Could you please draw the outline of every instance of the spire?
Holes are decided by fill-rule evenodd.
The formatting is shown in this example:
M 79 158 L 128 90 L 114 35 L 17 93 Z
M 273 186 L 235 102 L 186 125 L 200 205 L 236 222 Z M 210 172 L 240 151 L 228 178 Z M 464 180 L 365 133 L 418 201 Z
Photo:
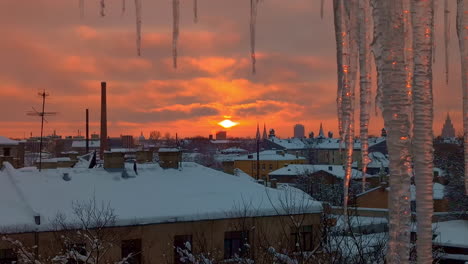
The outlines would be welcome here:
M 257 122 L 257 124 L 256 139 L 259 140 L 260 140 L 260 136 L 259 125 Z
M 264 122 L 264 126 L 262 139 L 265 140 L 268 138 L 267 131 L 266 130 L 266 126 Z
M 324 134 L 323 129 L 322 123 L 320 123 L 320 128 L 318 137 L 321 138 L 325 138 Z

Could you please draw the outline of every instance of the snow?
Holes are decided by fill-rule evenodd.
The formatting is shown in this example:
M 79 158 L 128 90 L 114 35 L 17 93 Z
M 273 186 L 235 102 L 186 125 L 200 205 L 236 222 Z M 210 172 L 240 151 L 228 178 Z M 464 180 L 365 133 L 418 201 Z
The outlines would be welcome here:
M 268 140 L 284 148 L 290 150 L 301 149 L 305 149 L 308 147 L 307 146 L 301 139 L 297 138 L 284 139 L 280 139 L 276 137 L 272 137 L 268 139 Z
M 69 162 L 72 160 L 68 157 L 59 157 L 57 158 L 56 158 L 42 159 L 43 164 L 44 163 L 48 163 L 65 162 Z M 39 160 L 36 161 L 39 162 Z
M 445 246 L 449 247 L 453 247 L 468 248 L 468 220 L 453 220 L 449 221 L 433 223 L 432 225 L 434 232 L 437 236 L 433 241 L 435 245 Z
M 342 165 L 318 165 L 302 164 L 304 165 L 298 164 L 291 164 L 286 167 L 281 168 L 270 173 L 269 174 L 270 177 L 275 176 L 295 176 L 302 175 L 306 173 L 314 173 L 320 171 L 324 171 L 333 175 L 338 178 L 343 179 L 345 175 L 345 171 Z M 352 179 L 362 179 L 362 172 L 354 169 L 352 171 Z M 366 178 L 379 177 L 376 175 L 368 175 L 367 173 Z
M 232 147 L 230 148 L 229 148 L 221 150 L 222 155 L 223 154 L 227 154 L 238 153 L 243 154 L 248 152 L 247 150 L 237 147 Z
M 80 140 L 78 141 L 73 141 L 72 144 L 72 148 L 85 148 L 86 146 L 86 140 Z M 100 146 L 100 141 L 98 140 L 89 140 L 89 147 L 92 148 L 99 148 Z
M 434 183 L 433 186 L 433 199 L 436 200 L 440 200 L 444 199 L 445 195 L 444 196 L 445 186 L 439 183 Z M 411 185 L 411 201 L 416 201 L 416 187 L 415 185 Z
M 8 162 L 0 173 L 0 185 L 4 187 L 0 193 L 0 208 L 2 215 L 0 222 L 0 229 L 29 231 L 37 229 L 41 231 L 50 230 L 50 223 L 59 212 L 72 219 L 72 201 L 87 201 L 94 196 L 98 202 L 109 202 L 117 215 L 116 225 L 144 224 L 229 218 L 239 212 L 239 207 L 247 201 L 252 205 L 249 212 L 249 216 L 277 215 L 276 210 L 284 213 L 284 199 L 301 200 L 291 203 L 299 207 L 305 205 L 306 211 L 311 213 L 320 212 L 322 208 L 321 203 L 290 188 L 272 189 L 248 180 L 244 177 L 237 177 L 189 162 L 184 162 L 180 169 L 162 169 L 156 164 L 138 164 L 138 176 L 133 172 L 133 164 L 126 164 L 126 172 L 130 177 L 126 179 L 122 178 L 122 170 L 107 171 L 102 168 L 75 168 L 45 169 L 40 172 L 36 169 L 16 170 Z M 33 219 L 36 214 L 41 215 L 41 226 L 36 226 Z M 70 181 L 63 180 L 64 173 L 68 173 Z
M 303 157 L 296 157 L 296 155 L 294 155 L 280 151 L 272 150 L 266 150 L 260 152 L 260 157 L 259 155 L 260 160 L 307 160 Z M 252 154 L 240 156 L 234 160 L 257 160 L 257 152 Z M 254 156 L 250 159 L 249 157 L 250 155 Z
M 18 145 L 19 143 L 18 141 L 12 140 L 3 136 L 0 136 L 0 145 Z
M 160 148 L 158 152 L 180 152 L 180 149 L 176 148 Z

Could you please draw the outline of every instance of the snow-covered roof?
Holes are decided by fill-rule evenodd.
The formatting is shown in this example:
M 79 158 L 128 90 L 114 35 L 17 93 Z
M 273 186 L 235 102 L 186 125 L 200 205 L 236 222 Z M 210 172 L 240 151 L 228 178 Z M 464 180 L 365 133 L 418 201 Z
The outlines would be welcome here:
M 242 177 L 237 177 L 190 162 L 183 162 L 181 169 L 162 169 L 156 164 L 138 164 L 138 176 L 133 172 L 133 164 L 127 164 L 126 172 L 133 177 L 122 179 L 122 171 L 107 171 L 102 168 L 87 169 L 81 168 L 44 169 L 41 173 L 36 168 L 14 169 L 9 163 L 5 163 L 4 169 L 0 173 L 0 185 L 3 189 L 0 193 L 0 210 L 2 214 L 0 221 L 0 229 L 29 231 L 37 229 L 49 231 L 51 222 L 59 212 L 72 219 L 72 202 L 87 201 L 94 196 L 98 203 L 109 202 L 117 217 L 116 225 L 128 225 L 200 220 L 205 219 L 219 219 L 233 217 L 241 205 L 247 201 L 251 206 L 251 216 L 276 215 L 276 209 L 284 213 L 281 205 L 283 198 L 300 200 L 303 206 L 305 202 L 308 213 L 318 212 L 322 210 L 321 204 L 308 196 L 299 197 L 299 191 L 292 196 L 283 189 L 271 189 Z M 35 226 L 34 215 L 41 215 L 41 226 Z M 68 173 L 69 181 L 63 179 L 64 173 Z
M 12 140 L 6 137 L 2 136 L 0 136 L 0 145 L 18 145 L 19 143 L 18 141 Z
M 76 140 L 72 142 L 72 148 L 85 148 L 86 146 L 86 140 Z M 92 148 L 99 148 L 100 146 L 100 141 L 98 140 L 89 140 L 89 147 Z
M 451 247 L 468 248 L 468 220 L 452 220 L 450 221 L 441 222 L 433 223 L 432 225 L 434 233 L 438 235 L 433 240 L 436 245 Z
M 269 137 L 268 140 L 286 149 L 290 150 L 299 149 L 303 149 L 307 148 L 307 146 L 302 140 L 298 138 L 282 139 L 275 137 Z
M 225 154 L 238 153 L 247 153 L 248 151 L 244 149 L 237 147 L 233 147 L 229 148 L 221 150 L 221 153 Z
M 439 183 L 434 183 L 433 186 L 433 199 L 436 200 L 440 200 L 444 199 L 445 195 L 444 196 L 445 186 Z M 416 199 L 416 187 L 415 185 L 411 185 L 411 201 L 415 201 Z
M 56 157 L 58 158 L 54 158 L 42 159 L 42 162 L 47 163 L 65 162 L 69 162 L 72 160 L 68 157 Z M 39 160 L 36 161 L 39 162 Z
M 180 152 L 180 149 L 178 148 L 159 148 L 158 152 Z
M 296 155 L 294 155 L 280 151 L 272 150 L 264 150 L 266 151 L 261 151 L 259 157 L 260 160 L 305 160 L 305 158 L 303 157 L 296 157 Z M 253 154 L 243 155 L 238 157 L 234 160 L 257 160 L 257 153 L 251 153 Z M 251 158 L 248 157 L 251 156 Z
M 314 148 L 321 149 L 340 149 L 340 139 L 336 138 L 327 138 L 323 139 L 320 139 L 316 144 Z M 370 138 L 368 139 L 369 147 L 370 147 L 385 141 L 387 139 L 384 137 L 379 137 L 375 138 Z M 355 139 L 357 140 L 354 140 L 354 149 L 358 150 L 361 149 L 361 144 L 359 139 Z M 341 145 L 341 149 L 345 147 L 345 144 L 344 141 Z
M 439 183 L 434 183 L 433 186 L 433 199 L 436 200 L 440 200 L 444 199 L 445 195 L 444 193 L 445 191 L 445 186 Z M 411 201 L 415 201 L 416 199 L 416 187 L 415 185 L 411 185 L 410 189 Z M 364 192 L 357 195 L 358 197 L 371 192 L 379 189 L 383 187 L 381 186 L 377 186 L 377 187 L 370 189 Z M 387 190 L 390 188 L 388 187 L 385 189 Z
M 345 171 L 342 165 L 321 165 L 299 164 L 289 164 L 288 166 L 278 169 L 268 174 L 270 177 L 275 176 L 292 176 L 292 177 L 305 174 L 306 173 L 314 173 L 320 171 L 324 171 L 333 175 L 338 178 L 343 179 L 345 175 Z M 352 179 L 362 179 L 362 172 L 354 169 L 352 169 Z M 370 178 L 371 177 L 378 177 L 378 176 L 366 174 L 366 177 Z

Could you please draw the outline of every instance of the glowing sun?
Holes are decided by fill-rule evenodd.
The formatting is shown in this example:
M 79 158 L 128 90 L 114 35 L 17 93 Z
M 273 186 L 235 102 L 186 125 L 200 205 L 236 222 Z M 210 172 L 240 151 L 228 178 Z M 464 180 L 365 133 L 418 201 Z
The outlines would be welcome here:
M 228 119 L 226 119 L 222 121 L 217 124 L 225 128 L 230 128 L 235 126 L 239 124 L 238 122 L 234 122 Z

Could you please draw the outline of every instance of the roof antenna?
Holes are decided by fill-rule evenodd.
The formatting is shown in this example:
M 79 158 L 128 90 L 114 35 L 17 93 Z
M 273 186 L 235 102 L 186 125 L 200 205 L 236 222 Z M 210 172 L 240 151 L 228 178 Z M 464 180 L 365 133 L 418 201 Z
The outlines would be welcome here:
M 53 116 L 57 114 L 57 112 L 45 112 L 45 107 L 46 97 L 49 96 L 49 92 L 48 94 L 44 89 L 43 91 L 38 93 L 38 95 L 42 97 L 42 110 L 43 111 L 39 112 L 33 107 L 33 111 L 31 111 L 27 112 L 27 115 L 32 116 L 40 116 L 41 118 L 41 133 L 40 137 L 39 156 L 39 171 L 41 171 L 42 167 L 42 154 L 43 138 L 44 122 L 49 122 L 45 118 L 45 116 Z

